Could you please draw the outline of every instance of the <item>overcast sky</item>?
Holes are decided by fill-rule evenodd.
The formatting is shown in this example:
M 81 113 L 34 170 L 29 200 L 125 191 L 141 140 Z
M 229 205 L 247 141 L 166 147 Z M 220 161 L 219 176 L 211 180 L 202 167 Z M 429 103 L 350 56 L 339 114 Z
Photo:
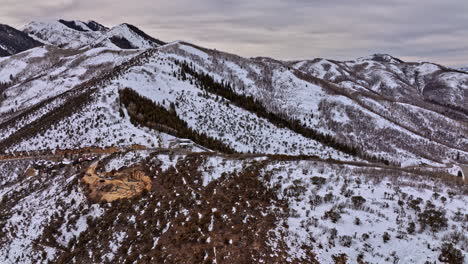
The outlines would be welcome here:
M 387 53 L 408 61 L 430 61 L 452 66 L 468 65 L 468 0 L 291 0 L 117 0 L 0 0 L 0 22 L 19 28 L 31 20 L 62 18 L 66 19 L 95 20 L 109 27 L 125 22 L 135 25 L 152 36 L 165 41 L 183 40 L 207 47 L 230 52 L 245 56 L 267 56 L 279 59 L 306 59 L 319 57 L 344 60 L 360 57 L 375 53 Z

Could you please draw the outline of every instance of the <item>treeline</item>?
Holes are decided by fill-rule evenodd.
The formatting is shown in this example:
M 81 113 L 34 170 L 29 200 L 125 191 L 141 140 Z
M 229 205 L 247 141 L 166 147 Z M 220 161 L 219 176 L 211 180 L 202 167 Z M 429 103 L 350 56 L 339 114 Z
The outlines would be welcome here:
M 6 89 L 12 85 L 12 83 L 10 82 L 0 82 L 0 100 L 7 97 L 6 96 L 5 94 L 2 93 L 6 90 Z
M 5 89 L 11 86 L 11 82 L 0 82 L 0 92 Z
M 371 155 L 368 154 L 356 147 L 345 144 L 340 142 L 328 134 L 324 134 L 313 129 L 305 126 L 300 121 L 268 111 L 262 104 L 262 103 L 250 96 L 242 95 L 236 93 L 229 82 L 222 82 L 220 83 L 214 80 L 210 75 L 196 71 L 194 67 L 186 62 L 181 62 L 176 60 L 175 63 L 180 66 L 180 70 L 179 74 L 182 80 L 186 80 L 189 79 L 189 75 L 195 79 L 190 82 L 194 81 L 196 86 L 209 92 L 220 96 L 227 99 L 237 106 L 254 113 L 258 116 L 266 119 L 277 127 L 287 128 L 305 137 L 318 141 L 325 145 L 350 155 L 359 157 L 371 161 L 390 165 L 390 161 L 383 158 Z
M 186 122 L 179 118 L 176 112 L 174 104 L 171 104 L 170 110 L 169 110 L 140 95 L 127 87 L 119 92 L 120 101 L 126 108 L 131 118 L 132 123 L 156 129 L 180 138 L 187 138 L 204 147 L 224 153 L 233 154 L 237 152 L 219 140 L 210 137 L 202 133 L 199 133 L 189 127 Z

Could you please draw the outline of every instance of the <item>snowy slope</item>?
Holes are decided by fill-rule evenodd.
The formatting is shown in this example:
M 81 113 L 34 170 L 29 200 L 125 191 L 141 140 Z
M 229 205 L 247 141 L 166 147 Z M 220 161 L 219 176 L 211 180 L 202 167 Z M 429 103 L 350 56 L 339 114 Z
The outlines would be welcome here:
M 442 263 L 439 259 L 444 243 L 450 244 L 459 255 L 466 260 L 468 243 L 465 214 L 468 203 L 465 186 L 441 178 L 396 170 L 305 160 L 278 160 L 272 157 L 242 158 L 224 155 L 181 155 L 153 153 L 144 150 L 110 155 L 98 155 L 97 163 L 103 171 L 136 166 L 150 175 L 158 188 L 133 199 L 107 203 L 90 200 L 85 184 L 78 184 L 85 170 L 93 162 L 72 163 L 64 158 L 0 161 L 0 187 L 1 213 L 0 262 L 8 263 L 66 262 L 121 263 L 138 260 L 162 263 L 197 263 L 204 260 L 222 263 L 333 263 L 336 258 L 346 259 L 348 264 L 363 261 L 370 263 Z M 439 214 L 435 221 L 427 222 L 425 216 L 432 212 Z
M 465 194 L 459 193 L 454 196 L 452 187 L 443 184 L 439 185 L 438 180 L 433 180 L 403 173 L 391 174 L 383 170 L 367 169 L 359 169 L 347 166 L 336 167 L 318 163 L 297 162 L 289 164 L 272 164 L 265 171 L 274 171 L 270 186 L 281 186 L 278 192 L 279 198 L 287 200 L 292 213 L 276 229 L 277 234 L 288 233 L 287 243 L 293 256 L 300 258 L 304 253 L 304 243 L 313 248 L 320 263 L 330 263 L 333 256 L 346 255 L 349 263 L 354 263 L 359 259 L 371 263 L 423 263 L 437 260 L 441 244 L 445 241 L 458 241 L 463 249 L 467 246 L 466 236 L 460 240 L 453 238 L 465 232 L 464 225 L 459 225 L 460 218 L 455 216 L 466 213 L 467 198 Z M 420 225 L 420 212 L 433 210 L 443 212 L 447 226 L 434 231 Z M 417 181 L 426 181 L 425 188 L 414 189 Z M 412 222 L 416 226 L 412 232 L 409 227 Z M 388 242 L 383 239 L 384 233 L 388 233 Z M 272 245 L 278 244 L 278 240 L 271 240 Z M 420 206 L 414 207 L 414 202 Z
M 230 54 L 205 49 L 184 43 L 174 43 L 161 48 L 176 59 L 191 62 L 199 71 L 204 72 L 219 80 L 229 81 L 237 92 L 257 98 L 270 110 L 300 120 L 308 126 L 341 139 L 344 143 L 357 145 L 369 152 L 403 164 L 432 163 L 437 160 L 451 160 L 460 152 L 465 156 L 468 148 L 466 135 L 467 125 L 454 119 L 443 115 L 444 111 L 435 106 L 428 111 L 422 110 L 428 103 L 417 106 L 413 104 L 391 104 L 386 97 L 377 97 L 373 94 L 369 94 L 369 89 L 363 86 L 363 81 L 356 81 L 350 90 L 349 85 L 337 86 L 332 83 L 309 77 L 291 70 L 281 62 L 269 59 L 247 59 Z M 329 70 L 347 75 L 350 66 L 336 66 L 335 68 L 330 65 Z M 427 125 L 436 120 L 438 125 Z M 451 133 L 447 133 L 447 127 L 451 127 Z M 322 59 L 316 63 L 324 63 Z
M 53 148 L 78 148 L 90 146 L 99 146 L 106 147 L 120 145 L 141 144 L 149 147 L 162 146 L 168 147 L 169 137 L 163 133 L 152 132 L 142 128 L 138 128 L 130 123 L 127 116 L 122 117 L 119 113 L 119 89 L 130 88 L 158 103 L 165 104 L 175 103 L 180 117 L 187 122 L 190 127 L 211 137 L 220 139 L 228 145 L 240 152 L 266 153 L 273 154 L 295 154 L 316 155 L 324 158 L 349 159 L 353 158 L 313 140 L 304 137 L 288 129 L 278 127 L 248 111 L 233 105 L 228 105 L 228 101 L 218 100 L 216 96 L 203 94 L 202 90 L 187 82 L 181 81 L 173 77 L 172 69 L 177 67 L 169 54 L 158 53 L 158 56 L 151 58 L 148 62 L 141 65 L 132 67 L 128 72 L 113 80 L 110 85 L 100 88 L 99 92 L 93 94 L 93 101 L 77 113 L 61 121 L 41 134 L 26 140 L 12 147 L 9 151 L 16 151 Z M 17 126 L 5 133 L 5 137 L 9 136 Z M 47 91 L 48 96 L 55 94 L 51 91 Z
M 57 109 L 67 103 L 67 93 L 79 88 L 81 84 L 110 70 L 116 66 L 138 54 L 137 52 L 103 49 L 95 49 L 78 52 L 72 52 L 48 46 L 44 48 L 38 48 L 4 59 L 0 64 L 15 66 L 2 68 L 2 76 L 13 76 L 14 81 L 10 86 L 3 90 L 2 97 L 0 101 L 0 120 L 2 124 L 0 128 L 1 134 L 0 140 L 4 140 L 22 128 L 32 123 L 33 121 L 52 113 Z
M 161 52 L 146 64 L 134 68 L 120 79 L 114 80 L 116 87 L 123 87 L 133 89 L 142 95 L 156 102 L 167 106 L 171 103 L 175 103 L 177 111 L 182 119 L 186 121 L 190 126 L 198 131 L 202 131 L 211 137 L 220 139 L 238 151 L 243 152 L 278 154 L 296 154 L 317 155 L 321 157 L 346 158 L 343 154 L 312 140 L 306 138 L 287 129 L 274 126 L 264 119 L 257 117 L 255 114 L 233 105 L 215 95 L 207 94 L 202 90 L 189 82 L 179 80 L 173 76 L 173 72 L 178 66 L 174 64 L 173 55 Z
M 156 131 L 152 131 L 148 129 L 137 127 L 131 123 L 128 117 L 123 117 L 119 116 L 118 92 L 108 88 L 101 90 L 94 95 L 95 99 L 82 109 L 69 117 L 62 120 L 49 129 L 47 129 L 44 133 L 23 141 L 9 149 L 12 151 L 23 151 L 53 149 L 74 149 L 97 146 L 97 147 L 128 146 L 133 144 L 137 144 L 149 147 L 168 147 L 168 142 L 175 137 Z

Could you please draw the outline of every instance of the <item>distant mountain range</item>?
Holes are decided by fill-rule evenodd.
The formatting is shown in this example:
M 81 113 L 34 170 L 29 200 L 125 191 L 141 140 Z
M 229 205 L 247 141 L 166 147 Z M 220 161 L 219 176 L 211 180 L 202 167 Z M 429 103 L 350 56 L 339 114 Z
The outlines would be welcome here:
M 346 62 L 314 57 L 308 60 L 286 61 L 263 57 L 248 58 L 182 41 L 166 42 L 150 36 L 135 26 L 125 23 L 109 28 L 95 21 L 33 21 L 19 30 L 4 25 L 0 26 L 0 157 L 0 175 L 0 202 L 0 263 L 58 262 L 69 263 L 80 258 L 89 263 L 124 262 L 124 255 L 144 263 L 156 260 L 181 263 L 199 263 L 217 258 L 217 254 L 234 257 L 237 263 L 245 261 L 328 263 L 343 253 L 355 262 L 363 251 L 373 263 L 388 263 L 398 258 L 406 263 L 436 258 L 441 250 L 434 250 L 430 234 L 406 231 L 410 223 L 422 218 L 418 213 L 433 206 L 448 208 L 450 228 L 433 240 L 439 243 L 450 235 L 467 233 L 464 228 L 455 229 L 457 207 L 467 208 L 464 185 L 445 183 L 446 179 L 463 177 L 468 161 L 468 73 L 431 62 L 406 62 L 387 54 L 375 54 Z M 138 181 L 148 187 L 150 194 L 140 190 L 144 198 L 109 204 L 86 199 L 88 193 L 110 192 L 122 188 L 133 194 Z M 120 172 L 127 173 L 133 167 L 136 176 L 124 178 L 130 183 L 122 187 L 122 180 L 90 190 L 80 178 L 89 170 L 108 173 L 93 184 L 105 183 Z M 225 227 L 237 226 L 236 232 L 211 223 L 230 218 Z M 393 249 L 389 243 L 405 245 L 419 250 Z M 196 256 L 183 255 L 196 249 L 193 243 L 201 245 Z M 379 227 L 372 238 L 366 227 Z M 381 238 L 384 232 L 390 232 L 391 242 Z M 96 157 L 74 157 L 83 153 L 93 153 Z M 212 225 L 220 234 L 209 236 Z M 258 255 L 247 245 L 258 245 Z M 168 229 L 171 236 L 158 241 Z M 240 196 L 241 204 L 229 199 Z M 345 230 L 359 230 L 360 234 L 352 234 Z M 151 175 L 150 181 L 140 175 Z M 464 242 L 454 243 L 460 249 Z M 220 238 L 225 232 L 230 238 Z
M 124 23 L 110 29 L 94 21 L 83 22 L 81 21 L 67 21 L 61 19 L 57 21 L 37 22 L 31 22 L 24 27 L 23 31 L 49 44 L 64 48 L 105 47 L 112 48 L 133 49 L 154 48 L 166 43 L 151 37 L 136 27 L 132 25 Z

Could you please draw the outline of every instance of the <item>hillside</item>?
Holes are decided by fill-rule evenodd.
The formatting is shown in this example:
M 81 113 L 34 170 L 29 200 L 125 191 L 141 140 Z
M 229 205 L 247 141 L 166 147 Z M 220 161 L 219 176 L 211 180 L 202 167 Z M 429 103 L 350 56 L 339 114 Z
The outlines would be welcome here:
M 283 61 L 265 57 L 247 58 L 181 41 L 166 43 L 127 23 L 109 28 L 95 21 L 61 20 L 29 22 L 20 34 L 45 44 L 13 51 L 0 60 L 0 263 L 393 263 L 463 263 L 467 261 L 468 185 L 468 73 L 430 62 L 406 62 L 387 54 L 376 54 L 348 61 L 321 59 Z
M 409 171 L 378 168 L 360 163 L 347 163 L 279 156 L 234 156 L 140 150 L 110 154 L 93 153 L 99 160 L 70 164 L 74 156 L 65 154 L 68 158 L 59 155 L 37 158 L 0 161 L 0 169 L 4 177 L 1 183 L 2 207 L 0 254 L 2 263 L 52 262 L 57 263 L 123 263 L 127 262 L 214 263 L 264 262 L 269 263 L 330 263 L 334 260 L 347 260 L 351 263 L 394 263 L 397 259 L 403 263 L 420 263 L 437 260 L 447 242 L 459 251 L 453 250 L 456 256 L 467 249 L 468 243 L 466 232 L 467 185 L 459 185 L 451 180 L 426 171 Z M 93 162 L 101 174 L 117 170 L 125 174 L 128 169 L 140 171 L 151 180 L 151 190 L 109 203 L 98 200 L 127 191 L 125 185 L 114 183 L 106 175 L 90 185 L 81 179 Z M 88 197 L 95 187 L 99 185 L 97 196 Z

